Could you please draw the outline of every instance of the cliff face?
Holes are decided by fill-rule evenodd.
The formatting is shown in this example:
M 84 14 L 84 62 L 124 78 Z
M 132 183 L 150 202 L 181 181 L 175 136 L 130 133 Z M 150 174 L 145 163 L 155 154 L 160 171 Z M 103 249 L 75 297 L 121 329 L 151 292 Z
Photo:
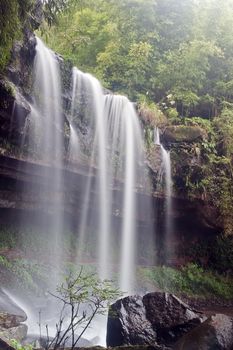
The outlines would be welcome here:
M 23 31 L 23 40 L 15 42 L 12 49 L 10 62 L 5 70 L 4 75 L 0 75 L 0 128 L 0 143 L 2 147 L 1 153 L 13 153 L 13 149 L 17 154 L 18 147 L 21 143 L 21 139 L 26 119 L 31 110 L 30 104 L 31 100 L 30 94 L 32 89 L 33 80 L 32 71 L 35 54 L 36 40 L 33 30 L 38 28 L 42 20 L 42 6 L 41 1 L 36 0 L 33 8 L 25 20 L 25 25 Z
M 153 197 L 157 207 L 157 229 L 158 243 L 162 251 L 166 234 L 166 215 L 169 215 L 170 224 L 169 245 L 168 249 L 172 255 L 168 259 L 171 264 L 181 264 L 187 260 L 192 259 L 191 246 L 195 251 L 195 246 L 199 244 L 204 245 L 213 240 L 219 233 L 223 232 L 224 224 L 222 216 L 218 207 L 212 202 L 209 199 L 208 193 L 204 193 L 200 187 L 203 180 L 203 168 L 206 166 L 205 159 L 202 155 L 203 144 L 208 142 L 208 136 L 205 130 L 197 126 L 185 126 L 181 125 L 162 127 L 160 135 L 161 142 L 170 153 L 172 182 L 172 193 L 170 213 L 166 213 L 167 208 L 166 189 L 164 178 L 161 182 L 161 174 L 162 156 L 161 147 L 157 145 L 150 146 L 148 150 L 148 166 L 150 171 L 153 184 Z

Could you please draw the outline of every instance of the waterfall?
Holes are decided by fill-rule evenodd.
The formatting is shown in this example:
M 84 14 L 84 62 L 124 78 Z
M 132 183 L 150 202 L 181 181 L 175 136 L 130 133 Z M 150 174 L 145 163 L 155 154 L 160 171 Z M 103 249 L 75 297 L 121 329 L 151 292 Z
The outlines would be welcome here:
M 58 166 L 62 165 L 63 151 L 63 142 L 62 133 L 63 127 L 62 122 L 61 87 L 59 63 L 54 53 L 45 46 L 41 40 L 37 38 L 36 54 L 34 68 L 34 101 L 35 99 L 34 107 L 40 115 L 40 119 L 38 118 L 35 127 L 40 131 L 39 140 L 37 140 L 37 145 L 40 155 L 41 160 L 50 164 L 55 162 L 57 167 Z
M 119 177 L 124 181 L 123 190 L 122 212 L 123 218 L 121 229 L 120 264 L 120 279 L 119 283 L 121 290 L 131 292 L 134 290 L 135 268 L 136 260 L 137 242 L 136 229 L 135 224 L 137 219 L 136 198 L 136 189 L 142 178 L 143 150 L 143 142 L 139 122 L 133 106 L 125 96 L 106 96 L 106 109 L 109 127 L 109 142 L 111 142 L 111 169 L 110 173 L 112 178 Z M 118 169 L 114 163 L 114 154 L 118 156 Z M 114 168 L 118 173 L 114 173 Z
M 41 209 L 37 215 L 46 234 L 47 231 L 48 248 L 50 252 L 49 256 L 50 264 L 55 268 L 51 277 L 50 287 L 53 291 L 59 281 L 58 273 L 56 272 L 61 265 L 63 225 L 64 227 L 63 212 L 64 203 L 63 196 L 63 182 L 64 182 L 62 170 L 63 162 L 63 127 L 61 87 L 59 63 L 57 58 L 53 52 L 47 48 L 39 38 L 37 38 L 36 55 L 34 65 L 34 78 L 33 97 L 34 101 L 31 110 L 29 132 L 29 146 L 33 151 L 34 156 L 41 165 L 39 176 L 44 179 L 38 194 L 38 202 Z
M 160 137 L 159 128 L 156 127 L 154 130 L 154 143 L 155 145 L 159 145 L 161 148 L 161 145 L 163 150 L 164 149 L 163 147 L 160 142 Z
M 126 97 L 106 94 L 98 80 L 90 74 L 84 73 L 74 67 L 72 73 L 71 102 L 70 111 L 67 121 L 69 125 L 69 142 L 66 165 L 77 171 L 82 157 L 86 159 L 88 169 L 80 193 L 82 200 L 77 222 L 77 242 L 76 265 L 85 264 L 90 258 L 95 260 L 100 279 L 117 279 L 119 288 L 128 293 L 135 291 L 136 266 L 139 261 L 145 261 L 146 257 L 142 258 L 139 251 L 138 240 L 143 244 L 144 251 L 151 250 L 151 241 L 142 237 L 143 233 L 148 238 L 152 233 L 150 223 L 150 229 L 143 225 L 144 233 L 139 232 L 138 222 L 151 220 L 151 209 L 149 196 L 145 195 L 138 198 L 141 192 L 145 192 L 144 188 L 149 182 L 145 169 L 144 144 L 139 121 L 133 105 Z M 64 215 L 64 187 L 65 181 L 63 160 L 65 155 L 64 138 L 64 122 L 62 114 L 62 91 L 58 57 L 37 38 L 36 54 L 34 68 L 34 101 L 29 122 L 29 139 L 30 147 L 36 155 L 37 161 L 41 163 L 41 175 L 44 179 L 43 185 L 45 193 L 38 196 L 38 202 L 41 208 L 41 220 L 47 231 L 48 247 L 56 252 L 51 261 L 51 266 L 61 267 L 62 263 L 65 220 Z M 54 277 L 51 282 L 53 289 L 60 280 L 54 272 Z M 79 128 L 80 123 L 86 124 L 86 132 L 84 137 Z M 89 150 L 83 148 L 82 138 L 84 138 Z
M 165 257 L 167 260 L 167 256 L 168 250 L 171 251 L 171 238 L 173 229 L 173 225 L 171 217 L 172 209 L 172 185 L 171 164 L 170 153 L 164 148 L 160 141 L 160 133 L 159 128 L 156 127 L 154 130 L 154 143 L 159 146 L 160 146 L 161 150 L 162 162 L 162 173 L 164 178 L 165 186 L 165 193 L 166 197 L 165 206 L 165 230 L 164 235 L 165 233 L 164 242 L 164 246 L 165 252 L 164 250 Z
M 79 229 L 79 240 L 77 256 L 77 262 L 82 263 L 85 253 L 85 242 L 87 238 L 88 226 L 90 222 L 96 227 L 97 251 L 97 261 L 100 278 L 112 278 L 111 268 L 114 264 L 119 266 L 119 287 L 126 292 L 132 291 L 134 286 L 136 257 L 136 229 L 135 225 L 136 217 L 136 187 L 142 177 L 141 175 L 143 162 L 143 142 L 139 122 L 133 106 L 125 96 L 104 95 L 103 90 L 98 81 L 92 75 L 83 73 L 74 67 L 73 72 L 72 105 L 72 119 L 78 118 L 83 105 L 88 101 L 83 112 L 84 117 L 88 118 L 92 131 L 92 140 L 89 173 L 87 177 L 82 214 Z M 114 208 L 115 203 L 114 192 L 116 179 L 123 194 L 118 208 Z M 121 223 L 115 232 L 115 223 L 114 212 L 122 216 Z M 97 220 L 93 212 L 93 202 L 99 213 Z M 92 175 L 94 167 L 96 171 L 96 180 Z M 90 199 L 95 192 L 94 202 Z M 113 247 L 118 245 L 119 253 Z
M 32 191 L 37 210 L 35 222 L 46 243 L 46 263 L 51 271 L 48 288 L 52 294 L 60 283 L 66 257 L 71 258 L 78 269 L 82 265 L 94 263 L 100 278 L 115 280 L 117 285 L 123 292 L 128 294 L 139 291 L 136 286 L 136 264 L 152 263 L 154 258 L 153 229 L 150 180 L 148 176 L 144 152 L 144 142 L 140 123 L 134 107 L 127 97 L 105 93 L 99 81 L 91 75 L 74 68 L 72 72 L 72 86 L 67 93 L 72 99 L 65 118 L 62 104 L 63 96 L 59 58 L 37 38 L 36 54 L 34 68 L 33 102 L 31 106 L 31 112 L 25 125 L 22 147 L 28 144 L 28 167 L 36 165 L 34 169 L 36 179 L 24 190 L 28 192 Z M 66 227 L 72 227 L 75 241 L 71 252 L 67 253 L 65 231 Z M 50 304 L 45 311 L 47 317 L 57 317 L 57 304 Z M 71 181 L 71 188 L 77 190 L 78 196 L 69 198 L 65 186 L 67 180 Z M 77 215 L 73 211 L 75 207 L 71 201 L 77 198 Z M 107 319 L 99 319 L 99 324 L 102 328 Z M 65 142 L 69 135 L 69 145 Z M 26 219 L 22 215 L 22 222 Z M 77 183 L 81 177 L 81 183 Z
M 79 144 L 79 140 L 78 135 L 75 129 L 71 123 L 70 124 L 70 131 L 69 148 L 69 155 L 68 157 L 69 161 L 74 161 L 78 160 L 79 154 L 79 149 L 80 145 Z

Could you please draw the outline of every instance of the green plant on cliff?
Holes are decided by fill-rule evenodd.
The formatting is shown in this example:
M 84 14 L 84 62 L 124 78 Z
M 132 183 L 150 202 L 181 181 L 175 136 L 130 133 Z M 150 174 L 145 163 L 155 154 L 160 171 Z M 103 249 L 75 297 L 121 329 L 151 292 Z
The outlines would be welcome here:
M 152 128 L 158 126 L 158 127 L 162 127 L 168 123 L 168 121 L 165 115 L 161 110 L 158 105 L 157 105 L 153 102 L 152 102 L 145 96 L 140 94 L 139 99 L 137 106 L 138 114 L 140 115 L 141 119 L 144 124 L 149 126 Z
M 6 0 L 2 0 L 0 3 L 0 73 L 4 69 L 9 60 L 11 51 L 14 41 L 22 37 L 24 25 L 32 5 L 33 0 L 10 0 L 12 1 Z
M 30 291 L 34 293 L 39 293 L 40 289 L 38 286 L 46 285 L 48 277 L 47 271 L 44 266 L 40 265 L 37 263 L 26 259 L 18 258 L 11 259 L 4 256 L 5 255 L 0 255 L 1 280 L 1 285 L 6 283 L 9 285 L 16 286 L 20 289 Z
M 188 144 L 184 148 L 173 150 L 172 157 L 174 164 L 177 164 L 177 170 L 174 174 L 174 180 L 177 191 L 181 191 L 191 198 L 198 197 L 203 199 L 208 202 L 214 207 L 218 209 L 219 215 L 219 224 L 223 226 L 225 234 L 232 234 L 233 218 L 233 202 L 232 198 L 233 190 L 233 172 L 232 163 L 233 149 L 232 145 L 233 135 L 233 110 L 229 106 L 224 108 L 221 114 L 212 120 L 204 119 L 199 117 L 183 118 L 182 123 L 187 126 L 197 126 L 204 130 L 206 135 L 203 139 L 192 144 Z M 192 157 L 191 164 L 187 161 Z
M 31 21 L 33 18 L 33 9 L 35 4 L 35 0 L 1 0 L 0 5 L 0 73 L 2 73 L 9 61 L 13 45 L 16 40 L 22 40 L 24 32 L 31 29 Z M 43 4 L 43 14 L 45 20 L 50 26 L 56 22 L 59 13 L 66 8 L 67 4 L 67 0 L 40 0 Z
M 22 345 L 21 343 L 14 339 L 12 339 L 11 342 L 10 341 L 12 347 L 16 350 L 33 350 L 33 346 L 29 345 Z
M 196 262 L 204 268 L 208 268 L 226 276 L 231 276 L 233 272 L 233 235 L 226 236 L 222 234 L 213 239 L 214 238 L 206 240 L 206 238 L 202 238 L 197 242 L 193 245 L 185 248 L 185 252 L 181 253 L 188 258 Z
M 233 107 L 225 106 L 222 112 L 219 116 L 214 119 L 213 124 L 215 128 L 216 136 L 218 140 L 218 145 L 220 153 L 222 153 L 225 157 L 230 158 L 233 156 L 233 141 L 232 143 L 233 137 Z

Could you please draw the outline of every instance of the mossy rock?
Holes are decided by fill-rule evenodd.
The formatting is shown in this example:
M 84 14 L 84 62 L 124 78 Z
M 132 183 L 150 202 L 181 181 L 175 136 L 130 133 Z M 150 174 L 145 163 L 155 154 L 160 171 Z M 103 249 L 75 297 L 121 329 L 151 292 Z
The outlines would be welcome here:
M 23 324 L 20 324 L 19 326 L 6 329 L 7 328 L 0 328 L 0 339 L 6 342 L 10 342 L 13 339 L 20 342 L 26 337 L 28 328 L 27 325 Z
M 164 132 L 162 137 L 164 142 L 167 143 L 191 143 L 199 141 L 203 141 L 207 139 L 207 134 L 205 130 L 198 126 L 189 126 L 179 125 L 177 126 L 170 126 L 166 128 Z

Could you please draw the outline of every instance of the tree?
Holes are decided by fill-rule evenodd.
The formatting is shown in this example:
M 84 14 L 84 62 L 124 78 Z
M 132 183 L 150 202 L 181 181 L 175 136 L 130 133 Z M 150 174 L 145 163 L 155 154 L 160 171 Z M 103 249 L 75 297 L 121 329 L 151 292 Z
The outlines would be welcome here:
M 52 295 L 58 300 L 61 305 L 60 319 L 56 325 L 56 335 L 51 341 L 49 338 L 49 331 L 48 326 L 46 326 L 47 332 L 47 343 L 46 350 L 51 349 L 58 349 L 64 346 L 68 340 L 71 340 L 71 349 L 74 349 L 78 342 L 90 325 L 96 315 L 103 315 L 109 305 L 109 303 L 117 299 L 121 294 L 118 289 L 113 288 L 111 281 L 106 280 L 102 281 L 97 278 L 95 274 L 90 273 L 84 274 L 82 268 L 79 273 L 76 275 L 69 273 L 64 282 L 57 289 L 57 293 Z
M 43 7 L 44 17 L 49 26 L 56 23 L 57 21 L 57 17 L 68 5 L 69 0 L 41 0 Z

